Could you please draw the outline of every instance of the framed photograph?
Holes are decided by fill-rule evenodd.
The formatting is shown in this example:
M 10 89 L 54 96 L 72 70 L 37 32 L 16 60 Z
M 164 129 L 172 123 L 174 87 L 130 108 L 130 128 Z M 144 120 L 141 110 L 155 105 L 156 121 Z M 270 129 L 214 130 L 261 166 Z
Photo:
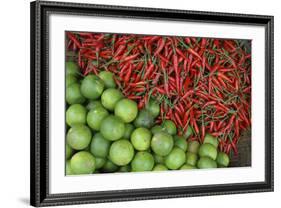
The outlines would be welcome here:
M 132 7 L 55 2 L 36 1 L 31 4 L 31 206 L 66 205 L 136 200 L 273 191 L 273 16 L 238 14 Z

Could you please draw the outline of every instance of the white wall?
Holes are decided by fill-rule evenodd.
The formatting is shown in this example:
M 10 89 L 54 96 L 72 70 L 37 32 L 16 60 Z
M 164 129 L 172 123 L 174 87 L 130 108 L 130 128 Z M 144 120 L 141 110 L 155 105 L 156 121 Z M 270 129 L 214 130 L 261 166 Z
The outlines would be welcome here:
M 0 123 L 0 207 L 28 207 L 29 199 L 29 1 L 21 0 L 11 0 L 9 1 L 1 1 L 0 22 L 1 24 L 0 41 Z M 225 207 L 229 208 L 236 207 L 259 207 L 270 206 L 270 203 L 276 203 L 280 202 L 280 165 L 279 165 L 281 154 L 279 150 L 281 146 L 280 138 L 281 134 L 280 129 L 280 109 L 278 105 L 280 103 L 281 89 L 279 78 L 281 63 L 280 59 L 281 53 L 280 49 L 281 27 L 281 7 L 277 4 L 278 0 L 256 1 L 236 0 L 232 1 L 218 0 L 197 0 L 195 1 L 179 0 L 119 0 L 118 4 L 123 5 L 180 9 L 243 13 L 275 15 L 275 101 L 276 105 L 275 110 L 275 165 L 275 193 L 264 193 L 222 196 L 201 197 L 146 201 L 113 203 L 109 204 L 88 205 L 74 206 L 77 207 L 127 207 L 171 207 L 175 206 L 180 207 Z M 110 0 L 89 0 L 86 2 L 109 4 L 116 4 L 118 1 Z

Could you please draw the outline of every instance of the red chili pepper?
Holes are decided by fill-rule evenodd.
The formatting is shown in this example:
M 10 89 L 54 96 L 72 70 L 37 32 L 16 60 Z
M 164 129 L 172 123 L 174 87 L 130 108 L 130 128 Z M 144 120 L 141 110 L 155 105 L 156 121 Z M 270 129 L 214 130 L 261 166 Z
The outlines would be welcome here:
M 163 49 L 165 45 L 165 38 L 161 38 L 160 40 L 159 38 L 158 44 L 159 42 L 157 50 L 155 51 L 154 56 L 157 56 Z

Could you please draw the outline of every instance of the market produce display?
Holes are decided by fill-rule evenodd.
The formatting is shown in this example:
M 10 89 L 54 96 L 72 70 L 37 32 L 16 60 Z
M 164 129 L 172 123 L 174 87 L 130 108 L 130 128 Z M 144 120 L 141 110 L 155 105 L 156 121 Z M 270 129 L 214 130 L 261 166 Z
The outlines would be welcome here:
M 182 170 L 228 167 L 233 154 L 238 154 L 237 145 L 242 134 L 251 128 L 251 52 L 250 41 L 205 38 L 149 36 L 121 34 L 84 33 L 66 32 L 66 38 L 66 115 L 66 175 L 119 172 Z

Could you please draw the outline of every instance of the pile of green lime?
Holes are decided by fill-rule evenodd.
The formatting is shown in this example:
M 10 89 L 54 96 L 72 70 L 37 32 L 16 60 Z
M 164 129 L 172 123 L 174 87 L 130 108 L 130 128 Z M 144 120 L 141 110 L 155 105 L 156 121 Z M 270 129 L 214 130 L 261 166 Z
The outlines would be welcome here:
M 67 127 L 66 140 L 66 175 L 101 173 L 124 172 L 151 171 L 155 171 L 202 168 L 207 168 L 224 167 L 228 166 L 229 159 L 226 154 L 217 151 L 218 142 L 217 139 L 207 134 L 205 139 L 204 144 L 200 145 L 197 141 L 187 141 L 188 137 L 193 134 L 192 128 L 188 126 L 187 130 L 183 136 L 178 136 L 176 126 L 172 120 L 166 120 L 161 124 L 156 126 L 154 121 L 160 112 L 160 107 L 159 103 L 151 98 L 144 109 L 139 110 L 135 101 L 125 98 L 120 90 L 116 88 L 116 84 L 112 73 L 107 71 L 101 71 L 98 75 L 90 74 L 86 76 L 82 76 L 79 72 L 78 66 L 73 62 L 66 62 L 66 100 L 67 104 L 66 115 L 66 123 Z

